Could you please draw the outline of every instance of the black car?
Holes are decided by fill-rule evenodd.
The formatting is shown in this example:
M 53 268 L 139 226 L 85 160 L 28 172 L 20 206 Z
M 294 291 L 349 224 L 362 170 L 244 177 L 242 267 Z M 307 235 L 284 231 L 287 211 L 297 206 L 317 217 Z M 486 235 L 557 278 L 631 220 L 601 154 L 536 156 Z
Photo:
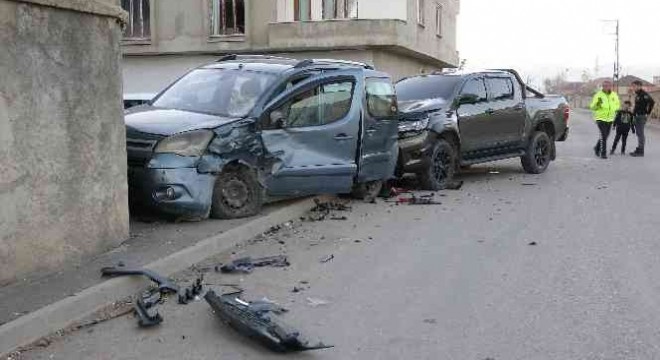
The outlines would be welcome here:
M 524 85 L 514 70 L 490 70 L 477 72 L 462 71 L 415 76 L 401 80 L 395 85 L 401 113 L 399 128 L 399 140 L 400 150 L 397 173 L 416 173 L 423 187 L 430 190 L 442 189 L 448 185 L 459 167 L 498 160 L 520 157 L 525 172 L 537 174 L 544 172 L 556 156 L 555 141 L 565 141 L 568 135 L 569 106 L 562 96 L 546 96 Z
M 393 86 L 389 76 L 365 64 L 334 60 L 297 60 L 273 57 L 232 55 L 193 70 L 178 80 L 147 104 L 129 109 L 126 114 L 130 198 L 132 202 L 152 207 L 164 213 L 183 218 L 236 218 L 256 214 L 267 197 L 284 197 L 326 193 L 353 193 L 363 196 L 376 192 L 382 182 L 393 177 L 398 152 L 397 141 L 398 110 Z

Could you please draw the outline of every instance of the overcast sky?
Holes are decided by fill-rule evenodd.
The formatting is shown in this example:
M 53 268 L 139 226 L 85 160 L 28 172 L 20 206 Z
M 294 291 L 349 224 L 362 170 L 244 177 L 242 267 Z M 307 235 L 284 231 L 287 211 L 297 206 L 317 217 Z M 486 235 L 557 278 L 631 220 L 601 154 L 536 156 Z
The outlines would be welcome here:
M 621 23 L 621 55 L 622 75 L 633 74 L 651 80 L 653 75 L 660 75 L 660 0 L 460 0 L 461 6 L 458 29 L 458 48 L 461 58 L 467 59 L 467 67 L 511 67 L 519 69 L 526 77 L 531 75 L 533 84 L 542 84 L 542 77 L 554 75 L 567 68 L 569 79 L 579 80 L 583 71 L 588 70 L 592 75 L 598 62 L 599 72 L 596 76 L 611 76 L 613 70 L 614 50 L 614 36 L 607 34 L 614 32 L 615 25 L 600 20 L 619 18 Z

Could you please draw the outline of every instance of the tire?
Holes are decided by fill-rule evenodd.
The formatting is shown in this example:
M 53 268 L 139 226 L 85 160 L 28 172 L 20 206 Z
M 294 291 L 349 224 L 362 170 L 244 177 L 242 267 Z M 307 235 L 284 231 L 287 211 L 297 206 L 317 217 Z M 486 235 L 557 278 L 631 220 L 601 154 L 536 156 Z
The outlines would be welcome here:
M 370 181 L 370 182 L 355 184 L 352 190 L 351 195 L 353 198 L 369 202 L 374 200 L 379 194 L 382 189 L 383 185 L 383 181 Z
M 534 133 L 529 144 L 526 154 L 521 157 L 521 161 L 524 171 L 531 174 L 540 174 L 546 171 L 552 159 L 552 145 L 550 137 L 544 132 L 538 132 Z
M 212 202 L 211 217 L 217 219 L 233 219 L 251 216 L 258 214 L 261 210 L 264 199 L 264 190 L 258 181 L 254 172 L 246 168 L 234 168 L 224 171 L 217 177 L 214 188 Z
M 448 184 L 452 183 L 456 170 L 456 148 L 450 143 L 443 139 L 438 139 L 430 155 L 426 160 L 427 164 L 426 168 L 418 175 L 421 185 L 424 190 L 436 191 L 441 190 L 446 188 Z

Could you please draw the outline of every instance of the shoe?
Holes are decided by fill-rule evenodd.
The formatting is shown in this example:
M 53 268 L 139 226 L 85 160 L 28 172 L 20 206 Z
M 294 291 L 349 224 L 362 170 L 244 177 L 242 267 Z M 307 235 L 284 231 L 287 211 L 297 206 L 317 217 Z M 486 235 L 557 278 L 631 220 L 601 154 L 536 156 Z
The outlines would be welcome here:
M 601 154 L 600 157 L 602 159 L 608 159 L 608 156 L 605 154 Z
M 629 154 L 631 155 L 629 156 L 636 157 L 644 157 L 644 153 L 642 152 L 634 152 Z
M 615 151 L 615 149 L 613 149 L 610 151 L 610 155 L 614 155 Z
M 599 156 L 600 155 L 600 151 L 598 150 L 600 150 L 598 145 L 595 145 L 593 149 L 596 156 Z

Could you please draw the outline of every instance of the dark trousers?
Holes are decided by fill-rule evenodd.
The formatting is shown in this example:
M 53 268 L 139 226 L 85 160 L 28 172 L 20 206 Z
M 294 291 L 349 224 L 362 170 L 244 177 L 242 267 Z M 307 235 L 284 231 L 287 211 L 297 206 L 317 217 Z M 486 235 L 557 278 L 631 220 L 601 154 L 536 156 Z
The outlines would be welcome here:
M 635 118 L 634 124 L 638 140 L 637 152 L 644 153 L 645 145 L 645 127 L 647 120 L 647 115 L 636 115 Z
M 622 144 L 621 151 L 622 155 L 626 150 L 627 139 L 631 128 L 630 124 L 619 124 L 616 128 L 616 134 L 611 151 L 613 152 L 616 150 L 619 140 L 621 140 Z
M 600 132 L 600 137 L 594 149 L 597 155 L 606 156 L 607 152 L 607 142 L 612 126 L 612 122 L 596 121 L 598 127 Z

